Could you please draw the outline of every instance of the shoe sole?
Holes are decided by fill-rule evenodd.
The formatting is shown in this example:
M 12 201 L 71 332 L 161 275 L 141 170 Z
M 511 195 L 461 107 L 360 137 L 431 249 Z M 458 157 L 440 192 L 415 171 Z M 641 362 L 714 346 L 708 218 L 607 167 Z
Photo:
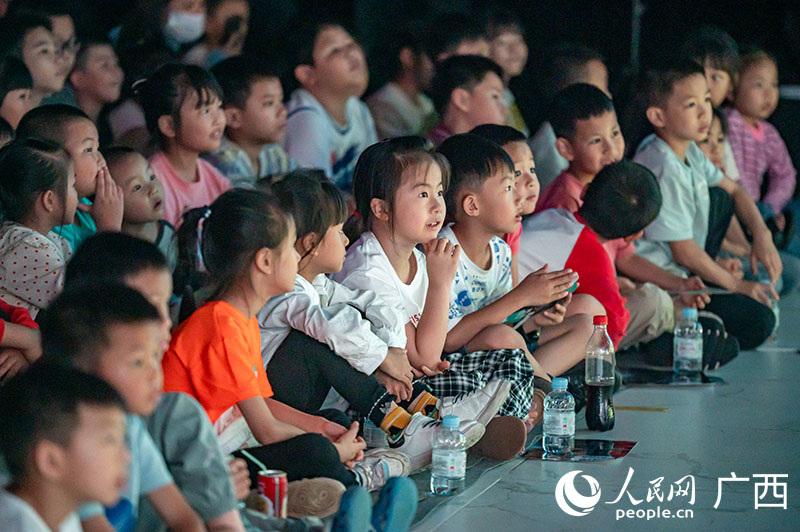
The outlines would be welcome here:
M 323 518 L 333 515 L 339 508 L 340 502 L 345 489 L 341 483 L 333 479 L 323 478 L 314 478 L 291 482 L 288 486 L 287 516 L 294 518 L 308 516 Z
M 395 531 L 408 530 L 416 514 L 418 503 L 418 492 L 413 480 L 402 478 L 394 478 L 389 480 L 380 494 L 379 499 L 372 512 L 372 525 L 375 531 Z
M 510 392 L 511 383 L 504 380 L 498 387 L 498 389 L 484 408 L 474 420 L 485 426 L 497 415 L 497 413 L 505 402 Z
M 484 435 L 477 444 L 470 449 L 470 454 L 487 458 L 498 461 L 504 461 L 512 458 L 523 452 L 527 436 L 526 425 L 521 419 L 511 416 L 501 416 L 493 418 L 486 427 Z
M 371 457 L 385 457 L 388 459 L 396 460 L 402 463 L 402 470 L 401 474 L 393 476 L 389 478 L 406 477 L 411 473 L 411 462 L 409 456 L 402 452 L 387 448 L 377 448 L 375 449 L 371 449 L 365 452 L 364 457 L 365 459 Z
M 425 470 L 431 466 L 432 454 L 432 449 L 425 454 L 414 457 L 409 457 L 411 468 L 411 475 Z M 480 441 L 484 434 L 486 429 L 484 425 L 476 423 L 471 428 L 465 435 L 466 441 L 466 449 L 470 449 Z

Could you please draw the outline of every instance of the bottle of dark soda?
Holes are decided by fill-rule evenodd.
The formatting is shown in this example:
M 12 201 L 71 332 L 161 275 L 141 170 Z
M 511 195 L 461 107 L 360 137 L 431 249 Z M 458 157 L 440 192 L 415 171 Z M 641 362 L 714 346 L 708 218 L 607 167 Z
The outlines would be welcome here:
M 586 351 L 585 376 L 585 382 L 587 394 L 586 415 L 587 426 L 590 430 L 605 431 L 613 429 L 615 416 L 613 407 L 612 392 L 614 382 L 615 356 L 614 346 L 607 332 L 608 317 L 604 316 L 595 316 L 593 320 L 594 326 L 594 331 L 587 344 Z

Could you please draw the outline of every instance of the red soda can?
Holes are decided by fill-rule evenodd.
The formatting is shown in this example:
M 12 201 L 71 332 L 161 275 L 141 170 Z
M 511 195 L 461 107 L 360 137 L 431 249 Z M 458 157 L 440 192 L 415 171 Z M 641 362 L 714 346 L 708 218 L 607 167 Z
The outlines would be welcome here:
M 258 475 L 258 492 L 260 496 L 266 500 L 267 506 L 266 514 L 274 517 L 283 518 L 287 518 L 288 483 L 287 474 L 279 470 L 261 470 Z

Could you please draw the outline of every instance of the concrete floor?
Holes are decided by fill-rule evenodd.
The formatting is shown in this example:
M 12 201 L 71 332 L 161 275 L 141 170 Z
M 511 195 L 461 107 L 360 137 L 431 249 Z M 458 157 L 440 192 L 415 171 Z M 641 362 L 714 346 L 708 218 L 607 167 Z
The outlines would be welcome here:
M 482 462 L 468 478 L 469 486 L 462 494 L 447 498 L 428 498 L 422 501 L 414 531 L 455 531 L 644 530 L 800 530 L 800 395 L 796 392 L 800 378 L 800 293 L 782 301 L 778 339 L 755 351 L 741 353 L 737 359 L 713 374 L 726 380 L 724 385 L 675 388 L 624 388 L 614 397 L 615 406 L 652 407 L 665 411 L 617 410 L 615 429 L 602 434 L 586 431 L 582 411 L 578 416 L 576 437 L 637 441 L 636 445 L 625 458 L 608 462 L 562 463 L 518 459 L 498 464 Z M 589 483 L 581 475 L 593 476 L 599 485 L 600 500 L 588 515 L 574 517 L 561 510 L 555 501 L 556 484 L 565 473 L 581 470 L 574 482 L 575 489 L 583 496 L 592 495 Z M 774 481 L 786 484 L 786 508 L 756 507 L 756 483 L 764 484 L 763 474 L 789 474 Z M 690 506 L 687 496 L 668 499 L 671 484 L 690 474 L 695 479 L 695 502 Z M 692 518 L 651 518 L 660 511 L 692 510 Z M 718 479 L 731 477 L 731 473 L 748 481 L 723 483 L 720 506 L 714 509 L 718 491 Z M 631 468 L 633 472 L 627 490 L 640 504 L 634 505 L 626 494 L 616 502 Z M 663 501 L 647 495 L 659 477 Z M 782 502 L 770 488 L 759 504 Z M 425 486 L 426 472 L 417 477 L 420 487 Z M 617 517 L 633 509 L 633 518 Z

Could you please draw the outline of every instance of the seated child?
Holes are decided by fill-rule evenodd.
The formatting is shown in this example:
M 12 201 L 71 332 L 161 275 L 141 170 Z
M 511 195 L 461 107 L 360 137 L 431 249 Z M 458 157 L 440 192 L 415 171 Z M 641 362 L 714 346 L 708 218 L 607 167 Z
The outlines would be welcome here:
M 27 310 L 23 308 L 12 306 L 0 300 L 0 384 L 4 383 L 19 372 L 24 370 L 41 357 L 40 336 L 37 323 L 32 318 Z
M 355 410 L 386 432 L 389 446 L 408 455 L 413 471 L 430 464 L 432 438 L 438 430 L 438 424 L 429 424 L 430 418 L 440 419 L 446 415 L 457 415 L 462 421 L 462 431 L 469 433 L 478 424 L 485 425 L 495 416 L 505 398 L 502 394 L 477 391 L 462 397 L 438 399 L 430 394 L 422 382 L 413 383 L 415 376 L 405 352 L 406 338 L 401 314 L 384 303 L 371 291 L 349 289 L 325 276 L 341 270 L 348 241 L 342 229 L 347 213 L 345 201 L 338 189 L 319 171 L 300 170 L 292 173 L 273 185 L 277 197 L 293 216 L 297 230 L 296 248 L 300 259 L 293 291 L 271 298 L 258 314 L 261 331 L 261 352 L 276 399 L 305 412 L 318 411 L 332 387 Z
M 298 29 L 296 36 L 298 40 L 294 48 L 296 57 L 293 73 L 301 87 L 293 92 L 287 105 L 288 121 L 284 146 L 287 152 L 301 167 L 320 168 L 341 190 L 350 191 L 353 171 L 359 155 L 367 147 L 377 141 L 374 122 L 366 105 L 359 100 L 367 88 L 368 72 L 363 50 L 346 29 L 332 22 L 320 22 Z
M 489 58 L 490 46 L 483 28 L 466 14 L 449 12 L 438 17 L 430 24 L 426 46 L 428 55 L 435 64 L 440 64 L 451 56 L 462 55 L 480 55 Z
M 131 457 L 125 443 L 125 420 L 123 399 L 111 386 L 98 377 L 73 369 L 51 364 L 38 364 L 0 388 L 0 419 L 3 429 L 0 433 L 0 450 L 10 470 L 12 484 L 0 489 L 0 518 L 4 532 L 77 532 L 82 529 L 76 512 L 81 505 L 96 501 L 111 506 L 117 502 L 128 475 L 128 464 Z
M 772 241 L 772 237 L 752 199 L 743 188 L 723 175 L 703 154 L 695 143 L 707 136 L 712 117 L 708 86 L 703 68 L 691 61 L 678 61 L 647 73 L 643 94 L 646 100 L 646 116 L 656 132 L 644 139 L 637 149 L 635 160 L 650 169 L 657 176 L 664 202 L 656 220 L 645 229 L 643 239 L 637 247 L 637 252 L 657 265 L 678 275 L 694 274 L 707 283 L 727 289 L 733 293 L 713 296 L 706 309 L 721 317 L 727 331 L 738 339 L 742 349 L 754 349 L 772 333 L 775 318 L 769 306 L 771 297 L 778 299 L 774 286 L 742 279 L 738 260 L 736 270 L 728 270 L 715 261 L 734 210 L 738 218 L 754 237 L 750 265 L 754 270 L 758 261 L 763 264 L 773 284 L 777 281 L 782 271 L 781 259 Z
M 90 40 L 82 42 L 78 52 L 74 68 L 69 76 L 69 81 L 74 93 L 77 104 L 97 126 L 100 133 L 100 143 L 103 147 L 110 142 L 110 128 L 105 117 L 101 115 L 107 106 L 118 101 L 120 97 L 124 74 L 119 65 L 117 56 L 110 42 L 106 40 Z
M 23 115 L 27 113 L 33 106 L 31 97 L 32 79 L 30 73 L 22 60 L 14 56 L 8 55 L 0 60 L 0 118 L 4 119 L 11 127 L 12 134 Z
M 70 365 L 101 377 L 118 391 L 126 402 L 126 440 L 131 454 L 130 476 L 124 486 L 122 500 L 111 508 L 96 504 L 85 505 L 79 512 L 84 532 L 106 531 L 110 525 L 119 530 L 128 530 L 136 523 L 139 498 L 145 495 L 166 524 L 173 530 L 190 531 L 204 530 L 202 523 L 178 490 L 140 416 L 151 415 L 162 391 L 162 376 L 159 362 L 164 335 L 163 322 L 159 311 L 137 291 L 122 285 L 104 284 L 71 287 L 60 295 L 42 320 L 43 360 L 53 363 Z
M 22 138 L 14 141 L 0 149 L 0 200 L 3 221 L 0 227 L 0 298 L 7 304 L 24 308 L 35 318 L 60 292 L 64 283 L 64 266 L 72 252 L 69 243 L 52 230 L 58 225 L 72 222 L 77 204 L 74 165 L 70 157 L 60 146 L 44 140 Z
M 504 88 L 502 79 L 503 71 L 496 63 L 485 57 L 473 55 L 460 55 L 450 57 L 437 66 L 437 70 L 432 83 L 431 96 L 441 121 L 430 132 L 428 136 L 437 146 L 447 138 L 455 134 L 465 133 L 481 124 L 505 124 L 507 111 L 503 101 Z
M 16 132 L 18 137 L 40 137 L 64 146 L 74 162 L 75 178 L 75 188 L 78 194 L 79 205 L 74 222 L 68 225 L 62 223 L 58 230 L 59 234 L 68 241 L 74 252 L 84 239 L 99 231 L 116 231 L 120 229 L 123 212 L 123 202 L 122 193 L 112 179 L 98 148 L 99 144 L 97 128 L 84 112 L 66 104 L 39 106 L 27 113 L 20 122 Z
M 490 46 L 490 52 L 489 57 L 503 69 L 503 81 L 504 85 L 503 102 L 508 111 L 506 123 L 521 132 L 527 137 L 530 133 L 516 102 L 516 98 L 509 86 L 511 79 L 521 74 L 527 62 L 528 56 L 528 47 L 525 41 L 522 21 L 510 11 L 498 9 L 488 11 L 487 36 Z
M 213 151 L 219 148 L 225 126 L 225 116 L 221 106 L 221 89 L 212 75 L 200 67 L 190 65 L 168 64 L 161 67 L 140 86 L 138 94 L 145 113 L 148 130 L 157 141 L 159 150 L 150 160 L 151 167 L 164 188 L 164 219 L 175 227 L 179 226 L 186 210 L 210 204 L 230 186 L 230 182 L 212 165 L 199 157 L 200 153 Z
M 170 272 L 174 273 L 178 259 L 177 236 L 174 228 L 170 223 L 163 219 L 165 212 L 164 191 L 159 180 L 143 155 L 130 148 L 122 147 L 113 147 L 104 151 L 107 166 L 112 177 L 122 191 L 124 206 L 121 231 L 126 234 L 141 238 L 155 244 L 167 259 Z M 98 258 L 98 263 L 102 262 L 102 258 Z
M 542 75 L 545 84 L 543 102 L 549 102 L 559 91 L 575 83 L 586 83 L 597 87 L 610 96 L 608 84 L 608 71 L 605 65 L 603 56 L 597 51 L 584 45 L 572 43 L 563 43 L 554 47 L 544 54 L 545 60 Z M 538 126 L 531 125 L 536 131 L 529 141 L 537 164 L 537 172 L 542 188 L 547 187 L 569 165 L 556 148 L 556 136 L 550 123 L 546 119 Z
M 226 118 L 226 135 L 217 149 L 204 155 L 205 159 L 217 167 L 231 182 L 232 186 L 253 186 L 257 178 L 286 173 L 297 167 L 295 161 L 287 155 L 280 144 L 284 139 L 287 123 L 287 114 L 283 104 L 283 92 L 280 80 L 275 74 L 263 66 L 262 62 L 251 57 L 239 56 L 224 60 L 211 70 L 222 88 L 223 98 L 222 104 Z

